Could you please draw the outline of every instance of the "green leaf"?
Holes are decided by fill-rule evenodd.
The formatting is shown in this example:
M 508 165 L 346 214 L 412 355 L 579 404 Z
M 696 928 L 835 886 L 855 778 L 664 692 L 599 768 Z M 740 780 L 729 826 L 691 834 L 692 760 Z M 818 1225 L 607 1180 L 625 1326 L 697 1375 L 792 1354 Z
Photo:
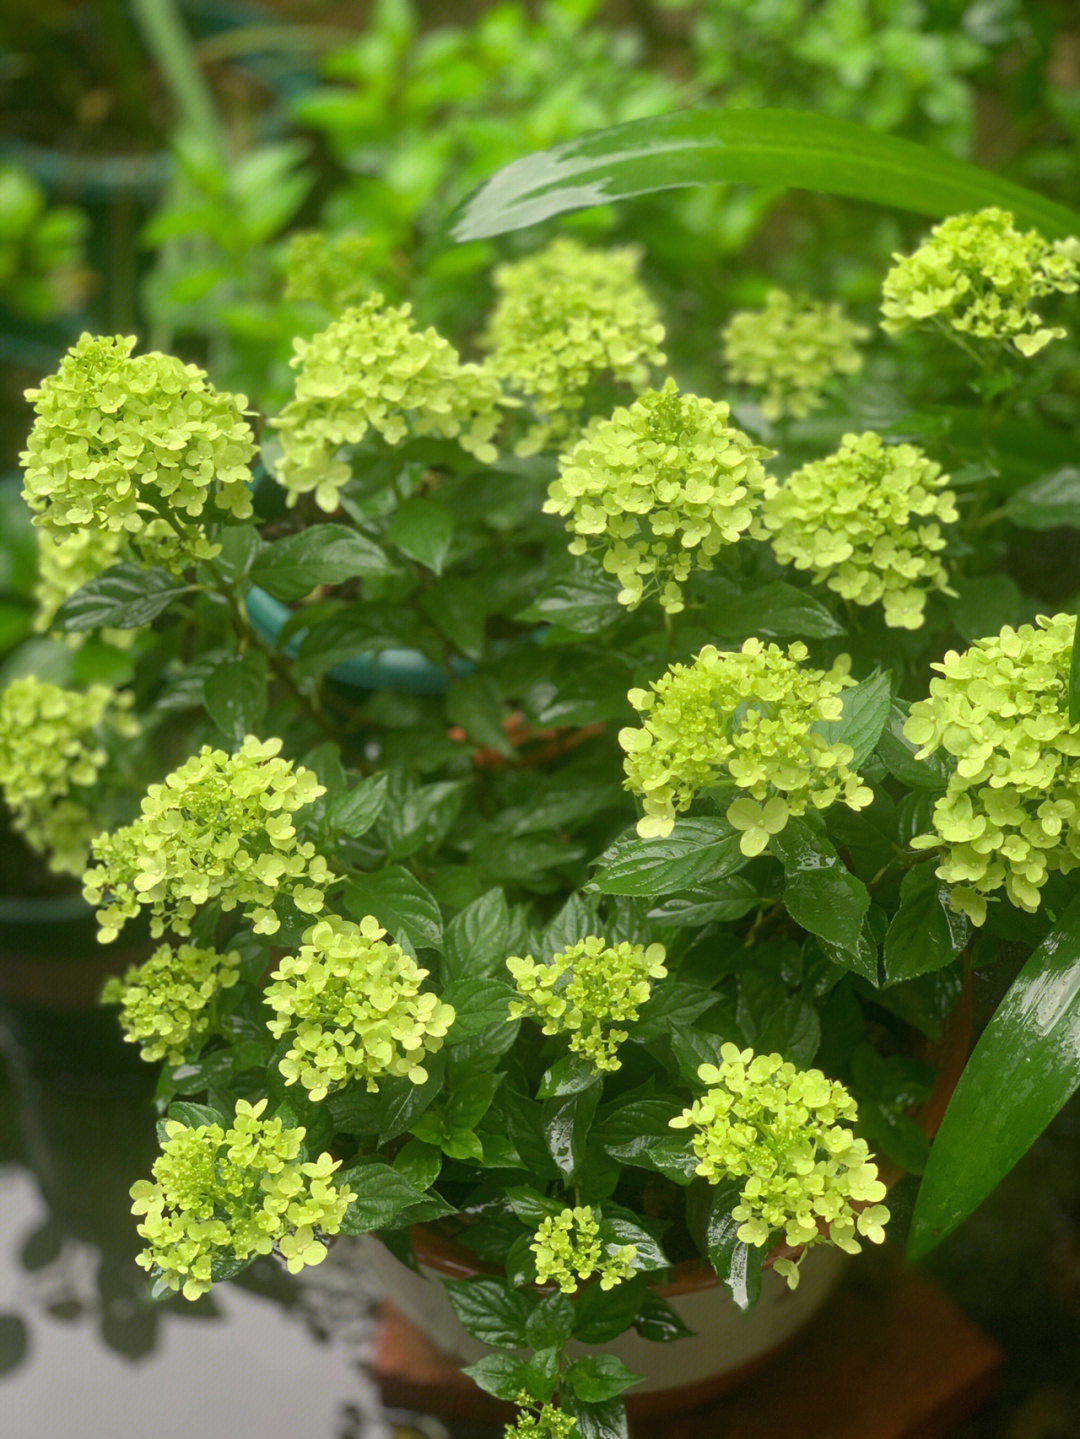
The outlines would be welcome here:
M 510 1023 L 508 1016 L 508 1004 L 517 994 L 511 985 L 494 979 L 466 977 L 451 981 L 442 994 L 443 1001 L 455 1009 L 455 1019 L 445 1041 L 448 1046 L 454 1046 L 484 1032 L 500 1022 Z
M 442 1166 L 442 1155 L 435 1147 L 413 1138 L 394 1156 L 393 1167 L 420 1191 L 427 1191 L 438 1177 Z
M 268 667 L 266 655 L 260 651 L 251 651 L 241 658 L 218 664 L 204 681 L 204 703 L 209 716 L 232 744 L 239 745 L 247 735 L 254 734 L 266 712 Z
M 947 601 L 950 617 L 963 638 L 971 644 L 985 637 L 998 634 L 1005 625 L 1017 625 L 1030 616 L 1018 586 L 1008 574 L 998 574 L 954 581 L 957 594 Z
M 482 895 L 453 918 L 447 928 L 445 938 L 446 972 L 452 979 L 505 977 L 510 928 L 510 917 L 504 891 L 495 887 Z
M 945 752 L 940 750 L 924 759 L 915 758 L 918 747 L 904 737 L 903 728 L 908 716 L 909 708 L 905 701 L 893 700 L 888 717 L 877 746 L 877 752 L 890 773 L 905 786 L 940 791 L 946 787 L 954 764 Z
M 105 627 L 115 629 L 132 629 L 148 624 L 171 605 L 175 599 L 193 588 L 164 569 L 146 569 L 137 564 L 129 563 L 112 567 L 91 579 L 67 598 L 56 613 L 54 623 L 57 628 L 71 632 L 82 631 Z
M 772 848 L 783 864 L 786 876 L 782 900 L 792 919 L 806 930 L 845 950 L 854 950 L 858 943 L 864 918 L 869 908 L 870 898 L 865 885 L 843 865 L 827 838 L 801 819 L 790 819 L 782 832 L 772 838 Z
M 639 1276 L 622 1283 L 610 1291 L 603 1291 L 598 1284 L 581 1289 L 575 1299 L 574 1337 L 584 1344 L 604 1344 L 616 1339 L 634 1323 L 647 1291 L 647 1276 Z
M 231 1121 L 216 1108 L 187 1101 L 178 1101 L 169 1105 L 167 1115 L 169 1119 L 175 1120 L 188 1127 L 196 1128 L 215 1124 L 227 1127 Z
M 1080 467 L 1065 466 L 1046 475 L 1014 492 L 1005 503 L 1006 513 L 1011 522 L 1021 528 L 1036 530 L 1048 530 L 1065 525 L 1080 527 Z
M 359 838 L 368 832 L 383 810 L 387 796 L 387 774 L 383 772 L 360 781 L 353 788 L 336 795 L 329 807 L 327 821 L 332 830 L 352 838 Z
M 1022 226 L 1034 226 L 1051 239 L 1077 234 L 1080 215 L 1004 178 L 937 151 L 845 121 L 809 112 L 757 108 L 689 110 L 630 122 L 592 133 L 508 164 L 469 197 L 451 229 L 458 242 L 483 238 L 532 225 L 558 214 L 670 188 L 717 183 L 744 183 L 778 189 L 793 187 L 864 200 L 938 218 L 995 205 L 1012 211 Z
M 1075 898 L 1022 969 L 979 1040 L 963 1072 L 933 1144 L 913 1216 L 908 1252 L 916 1259 L 924 1257 L 940 1239 L 953 1231 L 1005 1177 L 1080 1084 L 1080 898 Z
M 710 1263 L 728 1290 L 737 1306 L 745 1312 L 752 1308 L 760 1294 L 762 1263 L 768 1252 L 768 1246 L 750 1247 L 737 1238 L 739 1222 L 733 1218 L 732 1211 L 739 1202 L 741 1187 L 740 1181 L 726 1180 L 714 1187 L 705 1226 L 705 1250 Z
M 597 1404 L 615 1398 L 636 1383 L 640 1382 L 640 1378 L 613 1354 L 597 1354 L 574 1360 L 567 1368 L 562 1379 L 577 1398 L 588 1403 Z
M 499 1399 L 513 1401 L 527 1386 L 527 1365 L 524 1359 L 508 1354 L 497 1353 L 485 1356 L 476 1363 L 462 1368 L 461 1372 L 473 1379 L 479 1388 Z
M 738 875 L 711 884 L 698 886 L 669 897 L 648 911 L 648 918 L 660 924 L 667 924 L 680 928 L 700 927 L 708 924 L 729 922 L 743 916 L 756 906 L 759 898 L 756 884 Z
M 350 1204 L 342 1221 L 342 1231 L 348 1235 L 358 1235 L 389 1226 L 406 1209 L 426 1197 L 423 1191 L 416 1188 L 406 1176 L 382 1161 L 362 1164 L 346 1171 L 338 1177 L 340 1183 L 347 1183 L 357 1196 Z
M 659 1099 L 644 1099 L 631 1101 L 605 1113 L 596 1133 L 601 1147 L 614 1158 L 628 1162 L 640 1157 L 653 1147 L 657 1140 L 671 1136 L 670 1120 L 680 1109 L 676 1102 Z
M 362 877 L 347 889 L 344 896 L 344 903 L 350 914 L 359 919 L 371 913 L 393 936 L 403 935 L 417 948 L 440 948 L 442 940 L 442 922 L 438 904 L 432 895 L 404 868 L 394 866 Z
M 652 1342 L 667 1343 L 694 1335 L 673 1307 L 656 1292 L 648 1290 L 633 1325 L 639 1335 Z
M 475 744 L 488 748 L 508 757 L 514 756 L 515 750 L 508 740 L 503 725 L 507 709 L 500 686 L 492 675 L 474 674 L 455 682 L 449 690 L 446 701 L 446 713 L 449 720 L 463 729 L 468 739 Z
M 394 573 L 396 568 L 380 547 L 353 528 L 339 524 L 328 523 L 315 525 L 271 543 L 256 557 L 251 569 L 252 581 L 277 599 L 288 601 L 301 599 L 320 586 L 338 584 L 353 578 Z
M 518 1348 L 533 1347 L 527 1337 L 526 1326 L 538 1302 L 535 1293 L 510 1288 L 505 1281 L 495 1278 L 477 1278 L 464 1280 L 444 1280 L 443 1285 L 458 1319 L 469 1333 L 479 1340 L 496 1348 Z
M 586 1090 L 595 1080 L 596 1072 L 588 1062 L 575 1054 L 567 1054 L 548 1069 L 543 1076 L 537 1094 L 542 1099 L 563 1097 Z
M 670 1268 L 671 1262 L 656 1238 L 643 1227 L 629 1211 L 623 1213 L 614 1211 L 611 1206 L 605 1205 L 602 1212 L 602 1231 L 605 1242 L 612 1242 L 622 1245 L 634 1245 L 637 1252 L 633 1262 L 636 1269 L 643 1272 Z
M 1080 723 L 1080 623 L 1075 628 L 1073 645 L 1071 650 L 1070 669 L 1068 691 L 1070 724 L 1074 725 Z
M 738 870 L 748 862 L 739 847 L 739 836 L 724 817 L 677 820 L 670 835 L 663 839 L 640 839 L 634 830 L 627 830 L 596 861 L 601 867 L 589 887 L 602 893 L 649 897 L 685 889 L 700 883 L 713 881 Z
M 617 602 L 618 586 L 594 564 L 578 577 L 555 582 L 548 587 L 517 618 L 521 620 L 551 624 L 581 635 L 597 634 L 625 618 L 626 610 Z
M 741 640 L 754 636 L 768 639 L 793 637 L 810 638 L 828 638 L 843 635 L 844 628 L 828 608 L 817 598 L 782 581 L 771 582 L 755 589 L 740 589 L 733 582 L 724 580 L 719 602 L 705 611 L 708 623 L 723 637 Z
M 629 1434 L 625 1407 L 620 1400 L 614 1399 L 601 1404 L 590 1404 L 574 1395 L 561 1396 L 561 1405 L 575 1420 L 581 1439 L 627 1439 Z
M 529 1316 L 526 1325 L 526 1341 L 529 1348 L 540 1349 L 564 1344 L 573 1332 L 575 1313 L 574 1302 L 567 1296 L 557 1291 L 544 1297 Z
M 649 999 L 641 1008 L 638 1020 L 629 1026 L 630 1037 L 635 1043 L 648 1044 L 691 1025 L 699 1016 L 719 1002 L 719 996 L 709 989 L 668 978 L 656 982 Z
M 948 891 L 935 874 L 935 861 L 911 869 L 905 876 L 901 888 L 901 903 L 886 932 L 883 948 L 886 983 L 907 980 L 951 964 L 965 947 L 969 927 L 964 915 L 952 911 L 948 901 Z
M 387 531 L 387 538 L 404 554 L 437 574 L 441 574 L 451 545 L 455 526 L 454 515 L 438 500 L 426 496 L 405 500 L 397 509 Z
M 470 784 L 469 780 L 442 781 L 419 786 L 396 771 L 388 778 L 387 801 L 383 808 L 379 823 L 379 833 L 386 843 L 389 860 L 394 861 L 406 858 L 426 846 L 437 846 L 449 831 L 460 811 Z
M 813 728 L 830 743 L 845 743 L 852 747 L 854 754 L 849 767 L 858 770 L 876 747 L 889 715 L 891 703 L 891 675 L 887 672 L 879 672 L 842 692 L 843 713 L 837 721 L 819 721 Z
M 602 1081 L 597 1079 L 590 1088 L 565 1097 L 546 1101 L 543 1106 L 543 1125 L 545 1141 L 549 1152 L 557 1167 L 567 1180 L 573 1182 L 585 1156 L 586 1142 L 602 1089 Z

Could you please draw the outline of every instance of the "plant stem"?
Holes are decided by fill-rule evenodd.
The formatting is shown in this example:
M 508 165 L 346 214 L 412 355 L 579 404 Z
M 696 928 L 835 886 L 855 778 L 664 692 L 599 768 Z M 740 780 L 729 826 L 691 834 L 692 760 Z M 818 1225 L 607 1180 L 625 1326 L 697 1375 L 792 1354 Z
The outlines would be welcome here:
M 209 87 L 199 66 L 190 36 L 172 0 L 132 0 L 132 9 L 147 50 L 160 71 L 185 126 L 197 135 L 219 163 L 224 163 L 224 153 L 221 142 L 223 127 Z

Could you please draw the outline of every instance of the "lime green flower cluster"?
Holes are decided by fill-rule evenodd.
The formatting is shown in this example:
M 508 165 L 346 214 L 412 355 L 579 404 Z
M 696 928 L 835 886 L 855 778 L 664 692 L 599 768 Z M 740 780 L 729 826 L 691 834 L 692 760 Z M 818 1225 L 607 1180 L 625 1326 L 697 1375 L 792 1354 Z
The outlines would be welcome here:
M 286 257 L 286 280 L 284 295 L 285 300 L 317 303 L 329 311 L 335 312 L 361 301 L 367 288 L 367 267 L 371 257 L 372 242 L 369 236 L 354 234 L 330 236 L 320 231 L 301 231 L 291 234 Z
M 940 468 L 912 444 L 885 445 L 878 434 L 845 435 L 837 453 L 797 469 L 765 503 L 763 523 L 771 533 L 773 550 L 781 561 L 812 573 L 814 579 L 861 606 L 881 602 L 887 626 L 915 629 L 922 626 L 927 595 L 933 590 L 949 593 L 947 570 L 939 554 L 947 544 L 940 527 L 958 519 L 954 493 L 942 487 L 948 482 Z
M 136 1232 L 149 1243 L 135 1261 L 145 1269 L 158 1271 L 167 1286 L 193 1300 L 210 1289 L 217 1265 L 246 1261 L 277 1248 L 291 1273 L 324 1260 L 327 1251 L 322 1236 L 336 1234 L 355 1193 L 331 1179 L 340 1162 L 323 1152 L 316 1161 L 302 1162 L 300 1155 L 306 1132 L 302 1127 L 285 1129 L 280 1119 L 262 1120 L 265 1098 L 254 1105 L 238 1100 L 233 1125 L 227 1130 L 217 1123 L 190 1127 L 172 1119 L 165 1122 L 166 1141 L 152 1171 L 154 1182 L 143 1180 L 131 1187 L 132 1213 L 143 1218 Z
M 536 419 L 516 449 L 524 456 L 574 435 L 589 387 L 606 374 L 640 392 L 648 382 L 651 366 L 662 364 L 664 330 L 656 307 L 637 277 L 640 255 L 634 247 L 594 252 L 570 237 L 560 237 L 539 253 L 497 267 L 492 276 L 499 295 L 481 342 L 490 352 L 489 367 L 515 391 L 528 398 Z
M 1069 675 L 1076 619 L 1063 613 L 980 641 L 961 654 L 951 650 L 934 667 L 942 677 L 931 680 L 929 698 L 913 705 L 904 732 L 923 757 L 940 748 L 956 759 L 956 769 L 933 811 L 934 832 L 913 839 L 913 848 L 943 848 L 936 874 L 952 887 L 951 902 L 979 925 L 985 920 L 987 897 L 1003 887 L 1011 903 L 1031 913 L 1039 907 L 1042 887 L 1051 871 L 1068 872 L 1080 865 L 1080 725 L 1069 724 Z
M 97 837 L 91 846 L 95 863 L 84 876 L 86 900 L 99 909 L 100 938 L 104 942 L 115 938 L 124 922 L 145 906 L 151 909 L 151 933 L 159 938 L 167 926 L 186 937 L 199 907 L 216 901 L 226 912 L 242 904 L 257 933 L 274 934 L 281 925 L 272 907 L 277 895 L 286 894 L 303 913 L 316 914 L 323 908 L 325 886 L 334 878 L 311 842 L 299 843 L 291 816 L 326 791 L 312 772 L 278 757 L 282 742 L 278 738 L 262 742 L 250 735 L 234 756 L 206 745 L 160 784 L 151 785 L 142 803 L 140 817 L 124 828 Z
M 204 1041 L 214 1030 L 214 1003 L 222 991 L 235 985 L 239 978 L 240 954 L 234 951 L 223 953 L 186 944 L 174 948 L 167 944 L 158 948 L 144 963 L 130 967 L 122 979 L 114 976 L 106 983 L 101 996 L 102 1003 L 120 1005 L 119 1021 L 128 1042 L 141 1044 L 140 1057 L 150 1062 L 164 1059 L 173 1066 L 196 1054 Z
M 198 522 L 210 506 L 210 518 L 248 518 L 252 512 L 249 465 L 254 453 L 254 437 L 245 417 L 246 397 L 216 392 L 200 369 L 158 352 L 133 357 L 134 338 L 82 336 L 63 359 L 58 371 L 26 394 L 34 403 L 37 417 L 24 452 L 25 496 L 38 524 L 59 539 L 85 528 L 122 534 L 136 559 L 182 572 L 196 559 L 212 558 L 220 548 L 210 543 Z
M 749 638 L 739 651 L 723 652 L 706 645 L 690 665 L 674 664 L 649 690 L 631 689 L 627 699 L 644 716 L 641 727 L 621 729 L 618 740 L 625 753 L 626 788 L 641 798 L 644 814 L 636 829 L 644 839 L 669 836 L 677 814 L 686 810 L 699 790 L 724 783 L 745 792 L 728 806 L 727 819 L 741 833 L 741 852 L 751 856 L 761 853 L 790 817 L 804 814 L 809 808 L 824 809 L 839 801 L 856 811 L 871 802 L 872 792 L 849 767 L 854 753 L 848 744 L 827 741 L 814 727 L 841 717 L 841 691 L 853 682 L 838 663 L 829 673 L 803 666 L 809 652 L 801 642 L 783 649 Z
M 824 402 L 827 384 L 833 377 L 857 372 L 864 364 L 858 345 L 869 337 L 869 331 L 851 319 L 838 302 L 825 302 L 775 289 L 768 292 L 763 308 L 733 313 L 722 332 L 723 356 L 729 374 L 736 381 L 762 390 L 761 413 L 771 421 L 788 414 L 801 419 Z
M 1051 242 L 1035 231 L 1018 231 L 1011 213 L 990 207 L 975 213 L 954 216 L 934 227 L 929 238 L 910 256 L 897 255 L 883 285 L 883 329 L 895 333 L 914 327 L 930 327 L 998 347 L 1011 347 L 1028 358 L 1067 332 L 1063 328 L 1047 326 L 1035 308 L 1036 302 L 1055 293 L 1074 294 L 1080 286 L 1080 240 L 1073 237 Z
M 357 924 L 332 915 L 318 921 L 304 936 L 304 943 L 296 956 L 286 956 L 272 976 L 263 998 L 278 1016 L 267 1027 L 278 1040 L 294 1029 L 294 1043 L 278 1066 L 287 1083 L 301 1082 L 312 1100 L 323 1099 L 331 1088 L 362 1076 L 369 1091 L 377 1091 L 380 1077 L 407 1077 L 416 1085 L 428 1079 L 422 1058 L 439 1050 L 455 1016 L 453 1008 L 419 986 L 429 973 L 387 937 L 375 918 L 366 916 Z
M 720 1065 L 702 1065 L 697 1072 L 708 1092 L 670 1122 L 672 1127 L 694 1129 L 691 1142 L 699 1161 L 696 1172 L 715 1184 L 727 1179 L 745 1180 L 733 1217 L 739 1222 L 737 1236 L 743 1242 L 760 1248 L 779 1230 L 787 1245 L 807 1248 L 828 1242 L 852 1254 L 860 1251 L 856 1233 L 876 1244 L 882 1242 L 889 1212 L 880 1202 L 886 1193 L 864 1140 L 856 1138 L 848 1126 L 856 1120 L 856 1104 L 843 1086 L 816 1070 L 800 1070 L 777 1054 L 757 1055 L 726 1042 L 721 1048 Z M 793 1289 L 798 1281 L 797 1263 L 782 1258 L 774 1266 Z
M 138 734 L 138 724 L 131 714 L 132 695 L 99 683 L 80 693 L 32 676 L 15 679 L 0 694 L 0 791 L 13 816 L 13 824 L 35 851 L 46 855 L 52 871 L 81 875 L 96 827 L 93 812 L 103 770 L 108 762 L 110 743 Z
M 596 1274 L 602 1290 L 614 1288 L 633 1273 L 636 1245 L 603 1245 L 600 1238 L 600 1226 L 592 1208 L 588 1205 L 563 1209 L 560 1214 L 546 1217 L 535 1232 L 530 1248 L 535 1256 L 538 1283 L 543 1284 L 553 1279 L 564 1294 L 576 1293 L 580 1282 Z
M 683 609 L 682 587 L 694 568 L 703 568 L 725 546 L 753 533 L 761 499 L 776 487 L 761 463 L 770 453 L 728 423 L 728 405 L 680 393 L 670 378 L 662 391 L 649 391 L 627 408 L 618 408 L 610 419 L 593 422 L 573 449 L 560 460 L 560 477 L 551 484 L 544 511 L 570 517 L 571 553 L 581 555 L 595 544 L 601 549 L 604 568 L 620 580 L 619 602 L 634 608 L 654 588 L 664 609 L 672 614 Z
M 580 1430 L 570 1414 L 550 1403 L 545 1403 L 534 1413 L 522 1411 L 514 1423 L 504 1427 L 504 1439 L 580 1439 Z M 524 1395 L 519 1398 L 518 1403 L 531 1402 L 529 1396 Z
M 622 942 L 614 947 L 598 936 L 589 936 L 554 955 L 550 963 L 537 962 L 532 956 L 512 957 L 506 961 L 521 999 L 510 1001 L 508 1017 L 512 1019 L 525 1015 L 541 1020 L 544 1034 L 569 1033 L 571 1052 L 583 1055 L 597 1072 L 613 1071 L 621 1067 L 615 1052 L 629 1033 L 618 1026 L 636 1021 L 640 1006 L 649 1000 L 652 980 L 666 976 L 665 950 L 661 944 L 641 945 Z
M 387 307 L 381 295 L 373 295 L 362 304 L 349 309 L 311 340 L 295 339 L 292 365 L 298 368 L 295 396 L 272 423 L 279 433 L 283 452 L 275 472 L 293 505 L 301 494 L 314 491 L 316 503 L 327 513 L 337 509 L 340 491 L 352 476 L 351 465 L 338 454 L 343 447 L 358 445 L 372 428 L 390 445 L 397 445 L 410 433 L 454 438 L 479 460 L 490 464 L 498 454 L 491 440 L 499 426 L 503 396 L 499 382 L 484 367 L 462 363 L 455 348 L 432 329 L 420 332 L 411 318 L 411 306 Z

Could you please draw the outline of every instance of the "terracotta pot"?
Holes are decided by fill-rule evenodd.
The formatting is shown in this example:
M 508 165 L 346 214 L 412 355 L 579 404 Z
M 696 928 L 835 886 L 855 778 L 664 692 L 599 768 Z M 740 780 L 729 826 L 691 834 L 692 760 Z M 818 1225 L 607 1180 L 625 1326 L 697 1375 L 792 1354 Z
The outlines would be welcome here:
M 841 1251 L 822 1246 L 805 1256 L 797 1289 L 791 1292 L 771 1266 L 786 1251 L 781 1245 L 766 1259 L 761 1298 L 750 1315 L 745 1317 L 732 1302 L 712 1269 L 700 1259 L 673 1266 L 668 1282 L 655 1285 L 655 1291 L 670 1303 L 694 1335 L 672 1344 L 655 1343 L 630 1332 L 608 1345 L 584 1347 L 571 1343 L 568 1353 L 614 1353 L 644 1379 L 626 1396 L 629 1413 L 638 1417 L 693 1407 L 731 1389 L 792 1339 L 822 1308 L 851 1259 Z M 470 1363 L 493 1351 L 469 1334 L 456 1318 L 440 1279 L 500 1273 L 498 1267 L 478 1261 L 469 1250 L 418 1225 L 411 1233 L 420 1270 L 419 1274 L 400 1262 L 372 1235 L 362 1240 L 368 1265 L 393 1307 L 451 1362 Z M 914 1116 L 929 1137 L 937 1131 L 970 1049 L 973 1022 L 971 985 L 969 981 L 939 1043 L 929 1048 L 927 1055 L 938 1067 L 933 1091 Z M 881 1167 L 882 1179 L 891 1187 L 903 1174 L 898 1167 L 886 1164 Z M 479 1408 L 487 1398 L 475 1390 Z

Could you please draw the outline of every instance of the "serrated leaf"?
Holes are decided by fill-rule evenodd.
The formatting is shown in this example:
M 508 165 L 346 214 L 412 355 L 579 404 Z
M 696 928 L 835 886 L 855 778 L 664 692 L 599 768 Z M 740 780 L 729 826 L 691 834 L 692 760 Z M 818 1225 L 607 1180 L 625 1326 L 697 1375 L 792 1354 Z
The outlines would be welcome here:
M 591 1087 L 566 1097 L 546 1101 L 543 1106 L 543 1130 L 548 1151 L 561 1173 L 572 1183 L 585 1157 L 586 1143 L 602 1090 L 602 1082 L 598 1077 Z
M 397 865 L 365 876 L 356 881 L 345 891 L 344 904 L 351 915 L 358 919 L 370 914 L 393 936 L 405 935 L 416 948 L 440 948 L 442 941 L 442 919 L 436 899 L 407 871 Z
M 209 716 L 232 744 L 239 745 L 248 734 L 255 734 L 266 712 L 268 668 L 266 655 L 260 651 L 251 651 L 242 657 L 218 664 L 207 676 L 203 686 L 204 704 Z
M 648 911 L 648 918 L 660 924 L 669 924 L 679 928 L 698 927 L 714 923 L 725 923 L 740 918 L 754 908 L 759 900 L 756 884 L 742 877 L 737 875 L 706 885 L 700 885 L 670 896 Z
M 844 635 L 844 628 L 828 608 L 814 596 L 781 580 L 748 590 L 731 586 L 713 612 L 707 611 L 711 626 L 722 636 L 739 640 L 755 636 L 763 638 L 828 638 Z
M 416 1188 L 406 1176 L 381 1160 L 356 1166 L 338 1177 L 338 1183 L 346 1183 L 357 1196 L 349 1205 L 342 1222 L 342 1231 L 349 1235 L 358 1235 L 392 1225 L 402 1211 L 425 1198 L 424 1192 Z
M 865 762 L 877 745 L 889 715 L 891 704 L 891 675 L 887 672 L 879 672 L 843 691 L 841 697 L 843 710 L 840 718 L 834 721 L 820 721 L 812 727 L 830 743 L 843 743 L 849 745 L 855 753 L 848 767 L 857 771 Z
M 455 526 L 454 516 L 439 500 L 425 496 L 405 500 L 397 509 L 387 531 L 387 538 L 404 554 L 437 574 L 441 574 L 452 543 Z
M 719 1002 L 719 995 L 703 987 L 670 979 L 658 980 L 654 985 L 649 1000 L 640 1008 L 638 1020 L 629 1026 L 630 1038 L 637 1044 L 648 1044 L 693 1024 L 698 1017 Z
M 954 763 L 943 750 L 921 759 L 915 757 L 919 747 L 904 737 L 903 728 L 908 717 L 909 707 L 904 701 L 893 700 L 886 723 L 878 742 L 877 751 L 886 767 L 893 776 L 906 786 L 935 791 L 946 788 Z
M 616 1355 L 599 1354 L 584 1357 L 573 1361 L 566 1369 L 563 1380 L 577 1398 L 591 1404 L 600 1404 L 615 1398 L 640 1381 L 640 1377 L 625 1365 Z
M 455 1009 L 455 1019 L 445 1041 L 447 1046 L 453 1047 L 484 1032 L 502 1022 L 509 1023 L 508 1008 L 510 1001 L 516 997 L 516 992 L 511 985 L 494 979 L 464 977 L 450 982 L 443 991 L 441 999 Z
M 901 901 L 885 935 L 883 950 L 886 983 L 908 980 L 951 964 L 962 951 L 967 941 L 969 926 L 966 917 L 950 908 L 947 889 L 936 876 L 934 860 L 908 872 L 901 887 Z
M 58 610 L 53 623 L 56 628 L 71 632 L 79 632 L 98 628 L 129 629 L 147 625 L 182 595 L 189 593 L 192 587 L 164 569 L 147 569 L 137 564 L 130 563 L 112 567 L 89 580 L 65 600 Z
M 381 548 L 356 530 L 341 524 L 328 523 L 315 525 L 271 543 L 256 558 L 250 570 L 252 581 L 274 597 L 287 601 L 302 599 L 320 586 L 338 584 L 357 577 L 392 574 L 396 568 Z
M 510 915 L 503 889 L 495 888 L 482 895 L 453 918 L 447 927 L 445 937 L 445 965 L 447 974 L 453 979 L 505 976 L 507 972 L 505 962 L 509 954 Z
M 334 797 L 328 809 L 327 822 L 334 831 L 358 839 L 368 832 L 383 810 L 387 796 L 387 774 L 383 772 L 365 779 Z
M 786 878 L 783 896 L 784 906 L 795 922 L 808 931 L 843 949 L 852 949 L 857 945 L 870 900 L 866 886 L 843 865 L 827 838 L 801 819 L 790 819 L 782 832 L 772 837 L 772 847 L 784 866 Z
M 629 1434 L 625 1407 L 619 1398 L 600 1404 L 591 1404 L 572 1395 L 561 1397 L 561 1407 L 574 1418 L 581 1439 L 627 1439 Z
M 531 1347 L 526 1331 L 527 1324 L 538 1303 L 538 1296 L 528 1291 L 512 1289 L 501 1279 L 484 1277 L 461 1280 L 444 1280 L 443 1284 L 458 1320 L 473 1337 L 496 1348 L 520 1348 Z
M 685 889 L 697 884 L 714 881 L 738 870 L 749 862 L 739 848 L 739 836 L 724 817 L 677 820 L 670 835 L 663 839 L 642 839 L 631 829 L 618 838 L 597 861 L 600 866 L 589 887 L 608 894 L 655 896 Z
M 513 1402 L 527 1386 L 526 1360 L 512 1355 L 497 1353 L 485 1356 L 474 1364 L 462 1368 L 461 1372 L 470 1377 L 479 1388 L 499 1399 Z

